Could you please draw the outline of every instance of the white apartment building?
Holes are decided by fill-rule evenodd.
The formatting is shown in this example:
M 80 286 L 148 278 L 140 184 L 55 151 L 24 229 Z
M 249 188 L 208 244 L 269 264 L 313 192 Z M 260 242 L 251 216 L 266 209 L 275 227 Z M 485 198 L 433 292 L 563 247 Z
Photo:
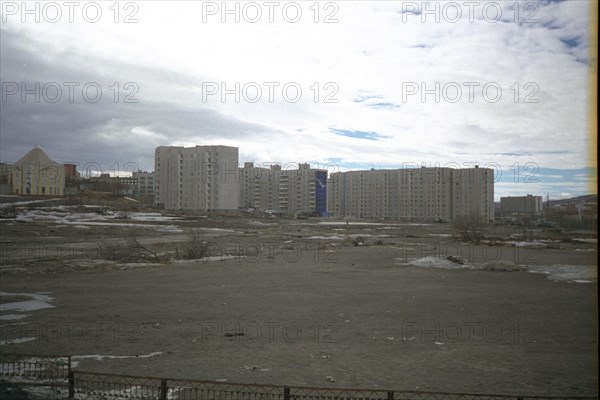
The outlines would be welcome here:
M 328 214 L 338 218 L 394 219 L 412 221 L 450 221 L 461 215 L 476 213 L 488 220 L 494 219 L 493 197 L 494 170 L 477 167 L 469 169 L 435 168 L 417 168 L 389 170 L 376 170 L 341 172 L 332 174 L 327 185 Z
M 132 173 L 132 177 L 135 181 L 137 186 L 135 192 L 136 196 L 146 199 L 153 199 L 154 195 L 154 172 L 137 171 Z
M 155 149 L 155 169 L 154 176 L 155 198 L 155 205 L 170 210 L 212 211 L 217 210 L 231 210 L 238 209 L 239 182 L 238 175 L 238 148 L 227 146 L 197 146 L 193 147 L 161 146 Z
M 240 189 L 239 193 L 240 207 L 251 208 L 261 211 L 271 210 L 291 215 L 304 212 L 310 213 L 315 212 L 322 215 L 326 214 L 327 178 L 327 170 L 312 168 L 306 163 L 298 164 L 298 169 L 282 169 L 280 165 L 269 165 L 269 168 L 256 166 L 251 162 L 244 164 L 244 168 L 240 168 Z

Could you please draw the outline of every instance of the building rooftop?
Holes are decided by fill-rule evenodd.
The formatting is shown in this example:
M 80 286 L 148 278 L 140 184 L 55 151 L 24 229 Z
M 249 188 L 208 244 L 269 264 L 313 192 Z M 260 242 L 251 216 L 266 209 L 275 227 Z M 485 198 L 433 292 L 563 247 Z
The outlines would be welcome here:
M 18 164 L 35 164 L 44 165 L 51 164 L 55 163 L 45 152 L 39 145 L 37 145 L 24 156 L 15 163 Z

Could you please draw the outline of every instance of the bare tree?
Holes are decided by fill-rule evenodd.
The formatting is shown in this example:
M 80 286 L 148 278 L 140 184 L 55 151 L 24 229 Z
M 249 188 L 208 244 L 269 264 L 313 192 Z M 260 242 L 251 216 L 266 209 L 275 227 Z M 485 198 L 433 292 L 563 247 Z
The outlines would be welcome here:
M 466 241 L 475 243 L 479 243 L 483 237 L 483 233 L 486 226 L 487 225 L 484 217 L 477 213 L 468 214 L 462 215 L 455 219 L 454 223 L 454 227 L 459 233 L 463 241 Z
M 176 248 L 176 252 L 175 259 L 199 259 L 205 257 L 208 251 L 208 246 L 204 239 L 202 232 L 196 228 L 192 228 L 188 234 L 188 240 L 185 244 L 183 254 L 179 254 L 179 248 Z

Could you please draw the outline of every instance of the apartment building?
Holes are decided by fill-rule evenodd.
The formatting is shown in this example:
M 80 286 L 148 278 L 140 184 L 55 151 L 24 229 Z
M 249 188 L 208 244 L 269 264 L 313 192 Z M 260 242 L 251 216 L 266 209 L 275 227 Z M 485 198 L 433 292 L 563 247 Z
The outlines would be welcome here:
M 132 178 L 136 180 L 137 187 L 136 185 L 135 195 L 149 202 L 153 202 L 154 196 L 154 172 L 138 171 L 132 173 Z
M 193 147 L 161 146 L 155 149 L 155 168 L 154 177 L 155 197 L 154 204 L 169 210 L 211 211 L 218 210 L 232 210 L 238 208 L 239 185 L 238 172 L 238 148 L 227 146 L 198 146 Z
M 407 168 L 392 170 L 379 170 L 340 172 L 332 174 L 327 184 L 328 213 L 335 217 L 343 217 L 377 219 L 394 219 L 412 221 L 450 221 L 461 215 L 476 213 L 488 220 L 494 219 L 493 198 L 493 187 L 494 179 L 493 170 L 477 167 L 468 169 L 436 168 Z
M 251 208 L 261 211 L 273 210 L 284 214 L 293 215 L 299 213 L 318 213 L 323 216 L 326 212 L 327 178 L 327 170 L 315 168 L 311 168 L 308 163 L 299 163 L 297 169 L 283 168 L 279 165 L 271 165 L 267 168 L 256 166 L 252 162 L 244 163 L 244 167 L 239 169 L 240 181 L 239 192 L 240 206 L 244 208 Z
M 239 168 L 239 207 L 246 209 L 254 209 L 262 211 L 273 209 L 275 207 L 272 200 L 274 191 L 270 184 L 274 179 L 270 168 L 255 166 L 253 162 L 245 162 L 243 168 Z
M 500 200 L 501 214 L 504 216 L 509 216 L 515 214 L 542 215 L 542 203 L 543 201 L 542 196 L 534 196 L 530 194 L 524 196 L 515 196 L 501 197 Z

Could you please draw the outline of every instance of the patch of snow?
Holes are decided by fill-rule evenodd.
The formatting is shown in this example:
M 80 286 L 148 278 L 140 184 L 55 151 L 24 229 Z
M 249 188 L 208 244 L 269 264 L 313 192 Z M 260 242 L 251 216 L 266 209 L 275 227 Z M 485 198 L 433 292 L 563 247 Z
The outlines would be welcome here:
M 19 206 L 45 202 L 52 201 L 63 200 L 60 198 L 52 198 L 50 199 L 36 200 L 24 201 L 8 203 L 0 203 L 0 208 L 6 208 L 14 206 Z
M 529 266 L 528 270 L 532 273 L 538 273 L 545 274 L 548 279 L 557 282 L 591 283 L 597 280 L 597 266 L 591 265 L 576 265 L 554 264 L 555 265 L 533 266 Z
M 469 267 L 458 263 L 452 262 L 443 258 L 431 256 L 427 256 L 422 258 L 406 262 L 397 262 L 396 264 L 413 266 L 420 267 L 430 268 L 451 269 L 464 269 Z M 401 258 L 396 260 L 402 260 Z
M 4 345 L 17 344 L 28 342 L 36 340 L 36 337 L 26 337 L 22 338 L 18 338 L 11 340 L 0 340 L 0 345 Z
M 77 360 L 92 359 L 97 361 L 101 361 L 105 359 L 119 359 L 142 358 L 149 358 L 157 356 L 163 354 L 162 352 L 151 352 L 153 353 L 138 355 L 102 355 L 98 354 L 92 355 L 75 355 L 71 356 L 71 360 Z
M 18 320 L 26 317 L 26 315 L 22 314 L 5 314 L 7 315 L 2 315 L 0 316 L 0 320 Z
M 54 306 L 48 303 L 52 300 L 52 298 L 42 293 L 14 293 L 0 292 L 0 296 L 25 296 L 34 298 L 33 300 L 14 302 L 0 304 L 0 311 L 7 311 L 11 310 L 25 312 L 32 311 L 40 309 L 49 308 L 54 308 Z
M 198 259 L 181 260 L 173 259 L 169 263 L 178 264 L 203 263 L 205 262 L 214 261 L 223 261 L 233 259 L 241 259 L 242 257 L 243 256 L 229 255 L 223 255 L 221 256 L 211 256 Z
M 573 241 L 578 242 L 584 243 L 597 244 L 597 239 L 593 239 L 579 238 L 574 238 Z
M 180 220 L 180 217 L 168 216 L 163 215 L 160 213 L 149 213 L 137 212 L 135 213 L 131 213 L 128 218 L 135 221 L 165 221 Z
M 518 242 L 509 242 L 512 243 L 514 247 L 546 247 L 547 245 L 548 244 L 538 241 L 530 241 L 532 242 L 525 241 L 522 241 Z
M 373 222 L 361 222 L 357 221 L 353 222 L 349 221 L 348 222 L 344 221 L 322 221 L 317 223 L 320 225 L 376 225 L 380 226 L 385 225 L 392 225 L 390 224 L 385 224 Z
M 158 230 L 156 231 L 171 233 L 182 233 L 183 231 L 184 230 L 174 225 L 165 225 L 155 229 Z
M 200 227 L 199 229 L 208 231 L 219 232 L 230 232 L 232 233 L 236 231 L 232 229 L 218 228 L 210 228 Z

